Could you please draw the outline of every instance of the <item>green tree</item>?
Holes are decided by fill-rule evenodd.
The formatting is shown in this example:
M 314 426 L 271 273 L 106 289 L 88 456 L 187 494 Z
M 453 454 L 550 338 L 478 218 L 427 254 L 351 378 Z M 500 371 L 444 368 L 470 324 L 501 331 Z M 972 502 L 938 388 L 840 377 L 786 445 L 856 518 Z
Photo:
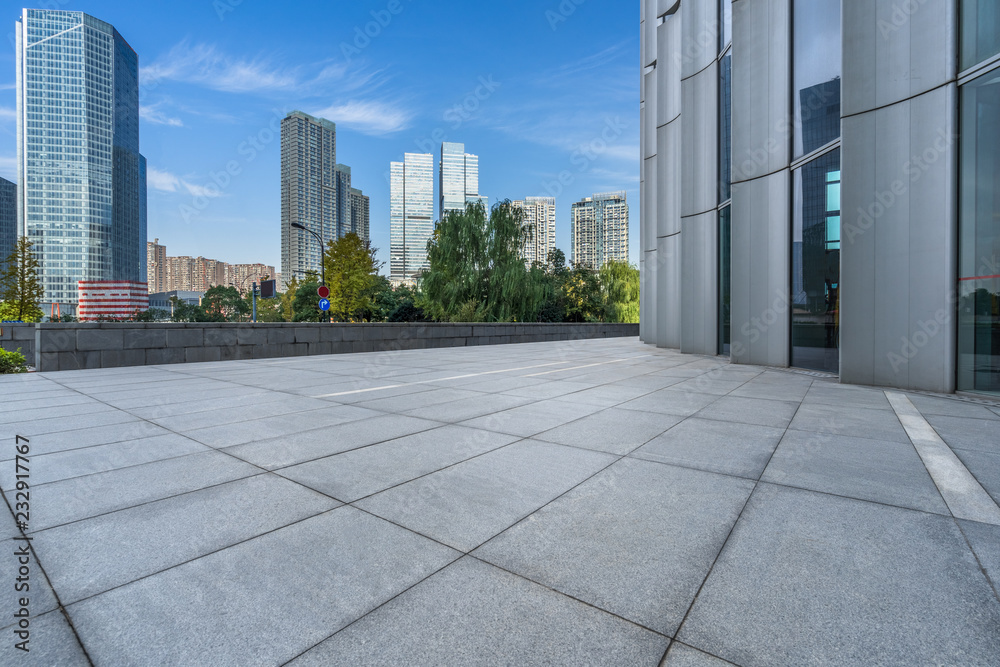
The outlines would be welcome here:
M 566 305 L 566 321 L 575 322 L 589 322 L 600 321 L 603 314 L 604 307 L 599 277 L 598 273 L 583 265 L 576 265 L 568 272 L 563 288 L 563 293 Z
M 353 233 L 349 233 L 335 241 L 330 241 L 324 257 L 325 273 L 330 294 L 330 316 L 339 321 L 356 321 L 363 318 L 371 305 L 372 291 L 375 285 L 381 263 L 375 259 L 376 248 Z
M 218 285 L 208 289 L 201 301 L 201 308 L 206 317 L 207 321 L 226 322 L 239 322 L 244 320 L 251 312 L 246 301 L 235 287 Z
M 44 317 L 40 304 L 44 296 L 44 291 L 38 276 L 39 263 L 31 249 L 33 244 L 25 237 L 20 237 L 17 242 L 13 251 L 6 259 L 5 267 L 0 277 L 0 321 L 13 321 L 36 322 Z
M 171 320 L 174 322 L 202 322 L 209 321 L 204 312 L 199 305 L 191 304 L 180 300 L 175 296 L 171 298 L 172 309 Z
M 298 277 L 293 277 L 288 284 L 285 292 L 280 295 L 280 307 L 283 320 L 287 322 L 292 322 L 294 318 L 294 301 L 299 285 Z
M 297 286 L 293 299 L 293 316 L 291 322 L 317 322 L 328 321 L 329 315 L 319 310 L 318 306 L 319 298 L 317 290 L 320 285 L 319 278 L 313 273 L 309 273 L 304 281 Z
M 285 322 L 281 298 L 275 298 L 265 299 L 257 298 L 257 321 L 270 323 Z M 252 303 L 248 300 L 252 297 L 247 296 L 248 306 L 252 310 Z
M 437 224 L 434 234 L 428 245 L 429 269 L 422 278 L 423 297 L 420 304 L 435 319 L 445 321 L 535 321 L 546 297 L 544 272 L 529 270 L 522 258 L 522 252 L 532 230 L 524 224 L 524 213 L 508 200 L 494 205 L 489 217 L 481 203 L 469 204 L 464 212 L 451 212 Z
M 640 291 L 640 279 L 638 269 L 626 262 L 612 260 L 606 263 L 600 270 L 600 282 L 604 303 L 604 318 L 606 322 L 621 323 L 639 323 Z

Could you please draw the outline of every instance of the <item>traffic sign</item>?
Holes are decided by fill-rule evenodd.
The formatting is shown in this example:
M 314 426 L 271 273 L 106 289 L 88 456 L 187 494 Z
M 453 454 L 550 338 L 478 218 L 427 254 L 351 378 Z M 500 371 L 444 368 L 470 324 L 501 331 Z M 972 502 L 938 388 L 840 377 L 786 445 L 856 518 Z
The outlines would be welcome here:
M 321 298 L 326 299 L 330 296 L 330 292 L 327 286 L 323 285 L 318 288 L 317 293 Z
M 325 312 L 330 310 L 330 301 L 326 298 L 324 298 L 319 301 L 319 306 L 320 310 Z

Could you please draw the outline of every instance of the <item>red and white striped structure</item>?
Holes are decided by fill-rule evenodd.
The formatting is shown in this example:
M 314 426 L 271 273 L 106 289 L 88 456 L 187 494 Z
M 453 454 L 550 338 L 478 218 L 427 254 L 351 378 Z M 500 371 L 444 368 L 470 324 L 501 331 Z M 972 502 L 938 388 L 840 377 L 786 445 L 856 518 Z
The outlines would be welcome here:
M 77 316 L 80 321 L 95 320 L 101 317 L 110 318 L 129 318 L 139 311 L 148 311 L 148 284 L 144 282 L 118 281 L 78 281 L 78 303 Z

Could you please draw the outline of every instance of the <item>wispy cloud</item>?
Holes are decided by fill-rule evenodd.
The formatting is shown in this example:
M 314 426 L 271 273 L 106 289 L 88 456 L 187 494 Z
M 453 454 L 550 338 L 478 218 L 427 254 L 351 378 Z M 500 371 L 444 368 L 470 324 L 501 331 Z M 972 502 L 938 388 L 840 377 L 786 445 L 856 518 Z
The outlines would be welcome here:
M 209 198 L 221 196 L 219 189 L 191 183 L 169 172 L 160 170 L 150 166 L 147 170 L 147 184 L 155 190 L 173 193 L 184 191 L 193 196 L 199 196 Z
M 278 65 L 263 57 L 251 59 L 237 58 L 222 52 L 214 45 L 194 44 L 184 41 L 175 46 L 165 55 L 140 70 L 140 84 L 147 86 L 163 80 L 170 80 L 198 84 L 218 91 L 240 93 L 293 89 L 299 82 L 298 68 L 289 68 Z
M 10 156 L 0 156 L 0 176 L 12 181 L 16 180 L 17 164 L 16 157 Z
M 387 134 L 400 131 L 408 128 L 413 117 L 412 112 L 383 102 L 351 100 L 345 104 L 333 105 L 323 109 L 316 110 L 313 114 L 354 129 L 366 134 L 375 135 Z
M 4 121 L 15 120 L 17 115 L 16 109 L 8 107 L 0 107 L 0 120 Z
M 178 127 L 184 126 L 181 119 L 168 116 L 161 110 L 159 104 L 154 105 L 141 105 L 139 112 L 141 118 L 146 121 L 154 124 Z

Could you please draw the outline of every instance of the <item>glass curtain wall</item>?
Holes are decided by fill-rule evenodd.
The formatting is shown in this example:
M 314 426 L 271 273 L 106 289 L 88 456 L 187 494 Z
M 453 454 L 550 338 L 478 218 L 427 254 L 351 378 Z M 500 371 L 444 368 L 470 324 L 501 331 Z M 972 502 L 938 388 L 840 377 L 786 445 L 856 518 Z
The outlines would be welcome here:
M 1000 53 L 1000 3 L 995 0 L 961 0 L 961 24 L 962 22 L 960 69 L 965 70 L 987 60 Z
M 840 195 L 841 169 L 840 147 L 841 0 L 795 0 L 793 8 L 793 66 L 794 158 L 800 161 L 793 170 L 791 286 L 792 301 L 791 366 L 835 373 L 839 372 Z
M 730 203 L 731 197 L 732 91 L 731 25 L 732 21 L 732 0 L 720 0 L 720 13 L 719 106 L 719 168 L 718 199 L 720 203 L 718 237 L 718 354 L 730 356 L 731 320 L 731 208 Z
M 961 86 L 960 201 L 958 375 L 957 384 L 958 390 L 995 393 L 1000 392 L 1000 123 L 1000 67 L 991 71 Z

